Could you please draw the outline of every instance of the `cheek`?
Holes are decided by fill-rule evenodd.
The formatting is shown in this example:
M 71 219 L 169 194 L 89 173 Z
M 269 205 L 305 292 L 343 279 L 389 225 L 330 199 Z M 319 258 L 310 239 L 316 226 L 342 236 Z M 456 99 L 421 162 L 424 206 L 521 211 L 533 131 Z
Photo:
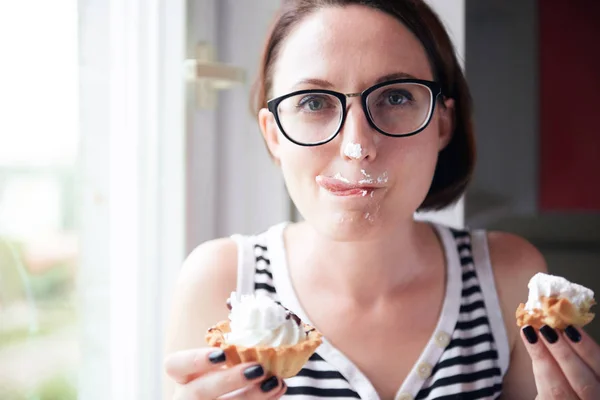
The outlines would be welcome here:
M 436 133 L 434 130 L 427 129 L 414 136 L 403 138 L 396 138 L 390 143 L 386 143 L 381 147 L 389 149 L 387 156 L 387 161 L 402 175 L 408 175 L 417 178 L 425 175 L 426 171 L 431 171 L 435 168 L 438 152 L 438 143 Z
M 282 136 L 280 143 L 279 157 L 282 169 L 287 170 L 287 174 L 301 175 L 303 176 L 311 173 L 315 176 L 323 170 L 336 154 L 332 154 L 332 148 L 331 143 L 324 145 L 312 147 L 299 146 L 291 142 Z
M 315 177 L 324 169 L 327 164 L 327 155 L 322 146 L 316 147 L 304 147 L 296 145 L 286 140 L 285 142 L 282 142 L 280 149 L 280 164 L 287 185 L 289 190 L 294 191 L 298 185 L 305 185 L 309 182 L 314 182 Z
M 409 208 L 416 208 L 421 204 L 428 192 L 435 171 L 438 155 L 437 137 L 435 131 L 425 130 L 416 135 L 411 137 L 394 139 L 396 140 L 387 146 L 390 152 L 386 154 L 386 162 L 390 171 L 390 176 L 394 176 L 393 191 L 390 195 L 394 199 L 390 202 L 396 205 L 403 204 Z

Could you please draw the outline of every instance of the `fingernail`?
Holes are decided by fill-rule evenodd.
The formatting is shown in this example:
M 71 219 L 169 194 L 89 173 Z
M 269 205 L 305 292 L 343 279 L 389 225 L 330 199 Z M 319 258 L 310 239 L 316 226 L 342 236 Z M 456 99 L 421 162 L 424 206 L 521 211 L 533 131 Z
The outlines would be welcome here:
M 577 343 L 581 341 L 581 335 L 577 329 L 571 325 L 570 325 L 566 327 L 565 332 L 566 335 L 572 342 Z
M 260 386 L 261 390 L 264 392 L 268 392 L 272 390 L 276 387 L 278 386 L 279 382 L 276 376 L 272 376 L 272 377 L 264 381 Z
M 250 380 L 255 379 L 264 375 L 264 370 L 262 366 L 259 365 L 255 365 L 248 368 L 244 371 L 244 375 L 246 378 Z
M 527 326 L 522 329 L 525 336 L 527 340 L 530 344 L 534 344 L 537 342 L 538 338 L 536 333 L 533 327 L 529 326 Z
M 558 336 L 554 329 L 547 325 L 545 325 L 540 328 L 540 331 L 546 340 L 551 344 L 555 343 L 558 340 Z
M 217 364 L 225 361 L 226 357 L 225 353 L 221 350 L 217 350 L 211 353 L 210 353 L 208 357 L 210 362 L 214 364 Z

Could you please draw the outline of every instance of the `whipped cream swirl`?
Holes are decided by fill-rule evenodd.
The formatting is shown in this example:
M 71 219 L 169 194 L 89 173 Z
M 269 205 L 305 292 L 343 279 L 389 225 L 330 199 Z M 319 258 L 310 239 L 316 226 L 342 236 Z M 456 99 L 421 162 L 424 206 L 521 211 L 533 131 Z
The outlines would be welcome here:
M 266 295 L 244 295 L 238 298 L 234 291 L 228 301 L 230 312 L 229 316 L 231 332 L 225 335 L 226 343 L 249 347 L 261 346 L 272 347 L 294 345 L 306 338 L 306 334 L 298 317 Z
M 531 278 L 528 285 L 529 291 L 528 301 L 525 306 L 525 310 L 531 311 L 543 308 L 539 297 L 554 297 L 567 299 L 576 307 L 583 309 L 589 309 L 594 299 L 594 292 L 584 286 L 572 283 L 562 277 L 550 275 L 542 273 L 538 273 Z

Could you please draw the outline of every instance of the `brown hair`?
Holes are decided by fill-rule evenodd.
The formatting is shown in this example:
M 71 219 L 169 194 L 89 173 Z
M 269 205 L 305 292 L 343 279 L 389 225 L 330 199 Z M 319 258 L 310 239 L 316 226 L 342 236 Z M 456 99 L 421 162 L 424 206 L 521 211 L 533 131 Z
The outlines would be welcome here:
M 454 130 L 451 140 L 439 154 L 438 160 L 430 189 L 425 199 L 418 209 L 420 211 L 441 209 L 457 201 L 464 192 L 472 176 L 475 162 L 475 148 L 472 118 L 472 101 L 467 83 L 455 53 L 454 46 L 438 16 L 423 0 L 284 0 L 269 33 L 263 52 L 258 76 L 252 90 L 252 109 L 256 116 L 260 109 L 265 107 L 271 91 L 274 65 L 284 40 L 295 26 L 307 16 L 321 8 L 329 6 L 361 5 L 373 8 L 391 15 L 402 23 L 414 34 L 424 47 L 432 68 L 434 79 L 441 85 L 443 96 L 455 100 Z

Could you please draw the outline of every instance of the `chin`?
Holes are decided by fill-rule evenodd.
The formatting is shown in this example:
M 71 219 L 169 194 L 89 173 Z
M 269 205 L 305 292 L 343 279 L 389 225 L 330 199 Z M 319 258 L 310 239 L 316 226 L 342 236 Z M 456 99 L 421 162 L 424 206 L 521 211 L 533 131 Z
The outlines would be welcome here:
M 339 213 L 330 213 L 315 220 L 311 224 L 314 228 L 322 234 L 336 241 L 347 242 L 362 241 L 375 239 L 382 235 L 386 235 L 390 227 L 388 223 L 385 223 L 381 215 L 375 215 L 368 212 L 354 213 Z

